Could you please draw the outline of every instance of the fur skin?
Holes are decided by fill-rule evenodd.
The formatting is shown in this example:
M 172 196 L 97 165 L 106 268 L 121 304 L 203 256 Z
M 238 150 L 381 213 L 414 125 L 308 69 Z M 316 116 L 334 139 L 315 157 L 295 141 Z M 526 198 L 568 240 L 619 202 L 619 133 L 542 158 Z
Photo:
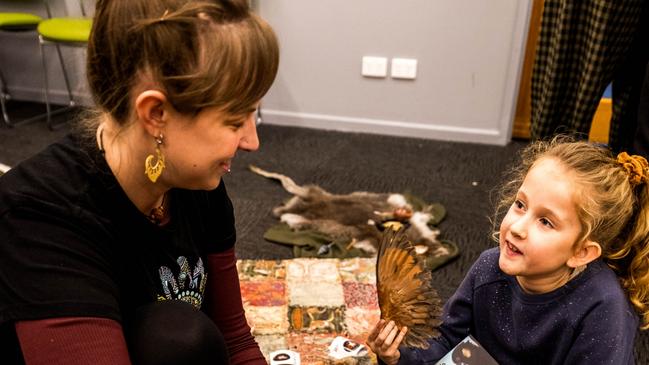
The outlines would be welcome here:
M 273 214 L 294 230 L 313 229 L 330 237 L 334 240 L 347 240 L 349 245 L 366 251 L 375 254 L 382 236 L 382 232 L 377 223 L 392 220 L 400 220 L 406 224 L 405 234 L 420 251 L 437 250 L 447 250 L 440 243 L 437 238 L 439 231 L 430 227 L 427 223 L 432 217 L 429 207 L 417 212 L 412 212 L 412 208 L 402 194 L 378 193 L 359 191 L 348 194 L 333 194 L 315 185 L 298 185 L 290 178 L 284 175 L 266 171 L 251 165 L 251 171 L 268 178 L 279 180 L 284 188 L 290 193 L 294 195 L 289 201 L 273 209 Z M 398 208 L 405 208 L 411 211 L 412 215 L 408 218 L 398 218 L 394 211 Z

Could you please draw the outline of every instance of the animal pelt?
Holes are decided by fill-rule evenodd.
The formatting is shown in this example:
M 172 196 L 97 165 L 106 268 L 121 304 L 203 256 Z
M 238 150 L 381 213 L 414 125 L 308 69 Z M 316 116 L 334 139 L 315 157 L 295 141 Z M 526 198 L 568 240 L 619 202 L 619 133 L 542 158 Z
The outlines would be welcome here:
M 436 256 L 447 254 L 449 250 L 438 241 L 439 231 L 428 224 L 433 218 L 432 206 L 426 206 L 419 211 L 415 211 L 404 195 L 395 193 L 378 193 L 358 191 L 347 194 L 333 194 L 315 185 L 298 185 L 289 177 L 278 173 L 268 172 L 252 165 L 248 167 L 254 172 L 265 177 L 279 180 L 284 188 L 294 196 L 285 203 L 274 208 L 272 213 L 294 230 L 313 230 L 324 234 L 334 240 L 341 240 L 348 243 L 348 247 L 353 247 L 361 249 L 372 254 L 376 254 L 382 231 L 387 227 L 403 226 L 405 234 L 412 243 L 421 251 L 428 251 Z

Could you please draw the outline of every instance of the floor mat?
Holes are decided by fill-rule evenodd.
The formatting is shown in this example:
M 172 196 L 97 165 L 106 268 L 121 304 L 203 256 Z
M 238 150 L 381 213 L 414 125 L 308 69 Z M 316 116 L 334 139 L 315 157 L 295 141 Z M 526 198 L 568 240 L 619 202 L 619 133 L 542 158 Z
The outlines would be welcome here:
M 237 264 L 241 283 L 241 291 L 248 321 L 266 359 L 272 351 L 283 349 L 288 349 L 299 352 L 302 364 L 365 364 L 376 363 L 376 357 L 370 352 L 367 356 L 336 360 L 328 355 L 328 348 L 335 337 L 343 336 L 363 345 L 371 328 L 379 319 L 380 313 L 377 301 L 375 271 L 375 259 L 361 258 L 347 259 L 239 260 Z

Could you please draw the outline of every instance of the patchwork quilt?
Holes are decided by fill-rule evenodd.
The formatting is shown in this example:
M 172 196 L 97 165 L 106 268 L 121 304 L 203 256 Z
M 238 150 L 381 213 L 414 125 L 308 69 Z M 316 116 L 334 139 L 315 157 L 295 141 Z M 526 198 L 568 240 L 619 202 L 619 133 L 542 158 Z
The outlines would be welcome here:
M 376 363 L 376 358 L 370 351 L 368 355 L 337 360 L 328 355 L 328 347 L 336 336 L 343 336 L 363 345 L 370 330 L 380 317 L 376 291 L 375 259 L 364 258 L 340 259 L 310 259 L 302 258 L 287 260 L 239 260 L 237 264 L 241 283 L 241 290 L 247 317 L 253 333 L 267 359 L 271 352 L 281 349 L 289 349 L 300 353 L 302 364 L 367 364 Z

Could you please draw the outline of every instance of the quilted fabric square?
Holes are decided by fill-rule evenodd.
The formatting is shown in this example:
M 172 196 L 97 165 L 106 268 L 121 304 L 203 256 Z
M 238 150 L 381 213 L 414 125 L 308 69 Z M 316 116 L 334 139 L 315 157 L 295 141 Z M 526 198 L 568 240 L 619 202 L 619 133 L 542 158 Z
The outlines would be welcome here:
M 285 281 L 270 279 L 268 280 L 242 281 L 241 283 L 241 289 L 242 297 L 252 306 L 282 306 L 287 304 L 286 298 L 286 292 Z
M 329 346 L 335 337 L 342 336 L 363 344 L 369 331 L 380 317 L 376 294 L 375 259 L 360 258 L 346 259 L 302 259 L 287 260 L 239 260 L 237 266 L 241 283 L 241 292 L 248 321 L 266 359 L 272 351 L 283 349 L 289 349 L 300 353 L 302 364 L 367 364 L 376 363 L 376 358 L 371 352 L 364 356 L 337 360 L 328 356 Z

